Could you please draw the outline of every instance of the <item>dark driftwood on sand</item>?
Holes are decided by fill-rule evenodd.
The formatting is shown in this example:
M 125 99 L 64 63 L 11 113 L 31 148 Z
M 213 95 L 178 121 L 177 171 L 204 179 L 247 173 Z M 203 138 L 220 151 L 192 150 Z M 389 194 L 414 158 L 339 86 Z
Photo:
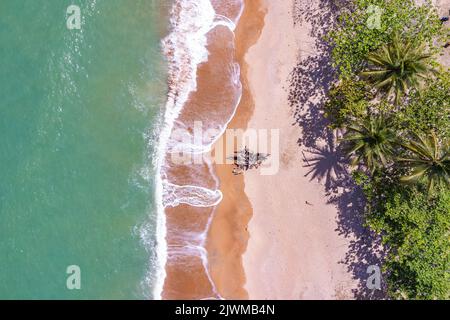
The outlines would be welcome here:
M 250 169 L 258 169 L 261 164 L 266 160 L 267 160 L 270 154 L 257 153 L 251 152 L 246 146 L 243 150 L 235 152 L 234 156 L 230 157 L 234 162 L 235 167 L 233 170 L 233 174 L 238 175 Z

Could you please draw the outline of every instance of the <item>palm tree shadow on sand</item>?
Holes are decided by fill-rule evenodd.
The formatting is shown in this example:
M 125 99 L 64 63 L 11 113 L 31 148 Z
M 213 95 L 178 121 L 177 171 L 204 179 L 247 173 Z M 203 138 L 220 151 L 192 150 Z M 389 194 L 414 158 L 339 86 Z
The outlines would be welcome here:
M 322 146 L 314 146 L 308 149 L 306 153 L 303 152 L 304 167 L 308 168 L 310 170 L 304 175 L 310 177 L 310 181 L 316 180 L 320 181 L 324 181 L 324 185 L 327 192 L 332 191 L 336 184 L 347 172 L 344 163 L 345 159 L 341 153 L 337 151 L 335 142 L 332 138 L 328 143 Z
M 302 127 L 302 136 L 297 143 L 304 148 L 303 158 L 304 166 L 310 170 L 306 174 L 312 181 L 317 179 L 323 182 L 328 203 L 336 206 L 338 211 L 336 231 L 342 236 L 349 239 L 349 248 L 341 263 L 345 264 L 348 270 L 357 281 L 358 285 L 352 292 L 356 299 L 376 299 L 385 298 L 385 282 L 382 281 L 383 286 L 382 290 L 374 290 L 368 289 L 366 283 L 369 276 L 366 269 L 371 265 L 381 266 L 382 258 L 382 248 L 379 238 L 364 227 L 364 212 L 365 200 L 362 191 L 353 181 L 343 151 L 337 146 L 336 139 L 337 133 L 328 127 L 329 123 L 323 114 L 323 102 L 332 83 L 336 78 L 336 74 L 330 63 L 330 47 L 323 39 L 331 27 L 337 16 L 340 9 L 346 7 L 345 1 L 322 0 L 318 3 L 305 0 L 296 0 L 293 12 L 295 23 L 301 25 L 307 22 L 311 27 L 311 34 L 316 37 L 314 44 L 315 52 L 307 52 L 306 58 L 300 58 L 306 54 L 300 51 L 299 62 L 290 74 L 289 102 L 295 118 L 293 125 Z

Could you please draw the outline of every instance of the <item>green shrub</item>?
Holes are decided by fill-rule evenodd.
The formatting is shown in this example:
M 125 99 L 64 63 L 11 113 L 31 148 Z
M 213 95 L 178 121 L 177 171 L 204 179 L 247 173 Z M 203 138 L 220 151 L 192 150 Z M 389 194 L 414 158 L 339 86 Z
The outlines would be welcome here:
M 369 52 L 373 52 L 392 40 L 392 35 L 397 32 L 407 38 L 412 39 L 418 44 L 425 42 L 432 46 L 434 38 L 443 35 L 443 30 L 436 9 L 428 2 L 421 6 L 416 5 L 414 0 L 354 0 L 349 10 L 342 10 L 335 27 L 327 37 L 333 48 L 332 54 L 333 60 L 333 65 L 339 69 L 341 78 L 347 78 L 360 71 L 364 67 L 366 58 Z M 375 6 L 381 9 L 380 29 L 369 24 L 375 13 L 369 9 Z
M 413 92 L 410 96 L 409 103 L 405 104 L 398 112 L 394 113 L 395 122 L 398 129 L 403 130 L 412 131 L 417 133 L 435 131 L 440 138 L 450 138 L 450 73 L 446 72 L 441 74 L 438 78 L 428 84 L 428 86 L 422 90 Z
M 361 118 L 365 116 L 369 107 L 370 94 L 368 92 L 366 82 L 349 79 L 344 79 L 337 84 L 334 84 L 330 90 L 328 95 L 328 99 L 324 106 L 325 112 L 325 116 L 331 120 L 333 127 L 342 127 L 350 118 Z
M 450 299 L 450 190 L 442 189 L 434 193 L 432 197 L 428 197 L 421 186 L 404 188 L 392 183 L 386 183 L 386 179 L 379 179 L 375 183 L 360 180 L 365 186 L 365 191 L 370 203 L 367 215 L 367 223 L 372 229 L 382 235 L 383 242 L 389 249 L 384 264 L 384 270 L 387 275 L 389 295 L 394 298 L 405 299 Z

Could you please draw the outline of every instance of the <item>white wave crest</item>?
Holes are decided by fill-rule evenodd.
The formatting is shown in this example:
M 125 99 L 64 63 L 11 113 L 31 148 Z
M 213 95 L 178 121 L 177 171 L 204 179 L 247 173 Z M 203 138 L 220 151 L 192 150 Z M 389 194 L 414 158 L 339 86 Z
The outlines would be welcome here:
M 170 183 L 166 181 L 164 184 L 164 194 L 163 201 L 165 208 L 170 206 L 175 207 L 182 203 L 197 207 L 211 207 L 217 205 L 222 200 L 223 196 L 220 190 L 211 190 L 203 187 L 187 185 L 188 186 L 181 186 Z

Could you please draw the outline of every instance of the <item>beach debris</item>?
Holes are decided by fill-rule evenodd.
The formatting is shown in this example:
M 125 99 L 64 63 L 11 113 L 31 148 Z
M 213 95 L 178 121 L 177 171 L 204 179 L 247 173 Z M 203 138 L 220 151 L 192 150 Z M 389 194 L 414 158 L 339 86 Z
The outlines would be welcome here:
M 243 150 L 234 152 L 236 153 L 232 157 L 227 158 L 233 160 L 235 167 L 233 170 L 233 175 L 239 175 L 251 169 L 258 169 L 263 162 L 267 160 L 270 154 L 259 153 L 255 153 L 249 150 L 247 146 Z

